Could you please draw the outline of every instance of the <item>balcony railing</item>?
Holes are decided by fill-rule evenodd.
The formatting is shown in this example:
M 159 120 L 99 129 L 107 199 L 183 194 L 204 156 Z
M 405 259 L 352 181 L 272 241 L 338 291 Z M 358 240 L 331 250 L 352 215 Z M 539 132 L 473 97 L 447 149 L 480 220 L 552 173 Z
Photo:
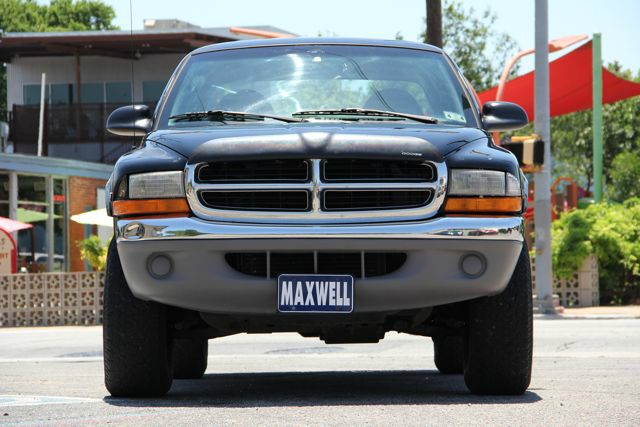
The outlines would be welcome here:
M 122 104 L 100 104 L 47 105 L 45 109 L 43 143 L 43 155 L 112 164 L 123 154 L 129 151 L 135 142 L 130 138 L 121 137 L 108 133 L 105 126 L 108 115 Z M 19 105 L 14 105 L 10 120 L 10 140 L 14 145 L 14 152 L 26 154 L 37 154 L 37 146 L 39 122 L 39 106 Z

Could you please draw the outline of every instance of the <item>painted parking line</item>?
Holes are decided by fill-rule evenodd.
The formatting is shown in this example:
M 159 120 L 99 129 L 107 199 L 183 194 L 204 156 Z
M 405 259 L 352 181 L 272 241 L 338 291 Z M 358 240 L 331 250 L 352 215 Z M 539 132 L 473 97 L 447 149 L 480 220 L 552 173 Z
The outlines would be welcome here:
M 101 402 L 101 399 L 91 398 L 78 398 L 74 397 L 52 396 L 30 395 L 0 395 L 0 407 L 4 408 L 6 407 L 29 406 L 65 404 L 96 402 Z

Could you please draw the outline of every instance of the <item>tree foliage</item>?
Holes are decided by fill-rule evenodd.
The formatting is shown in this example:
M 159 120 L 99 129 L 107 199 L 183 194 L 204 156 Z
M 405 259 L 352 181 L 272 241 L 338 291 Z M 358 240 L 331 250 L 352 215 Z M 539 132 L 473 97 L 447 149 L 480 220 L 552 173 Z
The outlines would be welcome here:
M 603 203 L 591 205 L 587 209 L 577 210 L 563 215 L 553 223 L 552 236 L 552 251 L 553 269 L 556 276 L 566 278 L 578 270 L 587 256 L 594 253 L 598 260 L 601 297 L 602 303 L 629 303 L 640 297 L 640 198 L 630 198 L 621 204 L 613 203 Z
M 0 31 L 5 32 L 33 32 L 56 31 L 103 30 L 116 29 L 112 22 L 115 17 L 115 13 L 112 7 L 100 0 L 51 0 L 49 4 L 41 4 L 34 0 L 0 0 Z
M 640 153 L 633 151 L 624 151 L 620 153 L 613 159 L 609 172 L 610 180 L 607 189 L 608 196 L 611 200 L 618 201 L 623 201 L 630 197 L 640 197 Z
M 112 22 L 115 17 L 115 13 L 112 7 L 100 0 L 51 0 L 49 4 L 41 4 L 34 0 L 0 0 L 0 33 L 13 32 L 77 31 L 86 30 L 101 30 L 116 29 Z M 6 67 L 4 63 L 0 69 L 0 110 L 6 110 Z M 0 116 L 0 120 L 5 118 Z
M 517 49 L 517 44 L 509 34 L 496 32 L 494 27 L 497 17 L 489 8 L 478 15 L 473 7 L 466 10 L 458 0 L 445 1 L 442 14 L 443 20 L 443 48 L 462 70 L 465 76 L 478 92 L 488 89 L 497 83 L 506 61 Z M 426 31 L 421 36 L 426 42 Z M 512 73 L 518 71 L 516 66 Z

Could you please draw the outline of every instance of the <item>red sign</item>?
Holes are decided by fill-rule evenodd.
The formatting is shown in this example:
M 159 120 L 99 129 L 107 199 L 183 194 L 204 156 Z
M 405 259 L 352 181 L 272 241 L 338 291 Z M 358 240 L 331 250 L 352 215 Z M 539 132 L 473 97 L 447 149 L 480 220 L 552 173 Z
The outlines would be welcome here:
M 16 246 L 11 234 L 0 228 L 0 275 L 16 273 L 17 269 L 16 260 Z

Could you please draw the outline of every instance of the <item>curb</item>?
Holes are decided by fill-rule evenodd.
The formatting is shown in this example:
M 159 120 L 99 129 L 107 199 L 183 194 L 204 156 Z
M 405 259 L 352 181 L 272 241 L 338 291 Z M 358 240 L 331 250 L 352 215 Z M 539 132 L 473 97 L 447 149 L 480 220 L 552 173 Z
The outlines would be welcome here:
M 561 314 L 553 314 L 549 315 L 541 314 L 534 314 L 534 319 L 555 320 L 608 320 L 631 319 L 640 319 L 640 316 L 635 315 L 621 314 L 581 314 L 577 315 Z

